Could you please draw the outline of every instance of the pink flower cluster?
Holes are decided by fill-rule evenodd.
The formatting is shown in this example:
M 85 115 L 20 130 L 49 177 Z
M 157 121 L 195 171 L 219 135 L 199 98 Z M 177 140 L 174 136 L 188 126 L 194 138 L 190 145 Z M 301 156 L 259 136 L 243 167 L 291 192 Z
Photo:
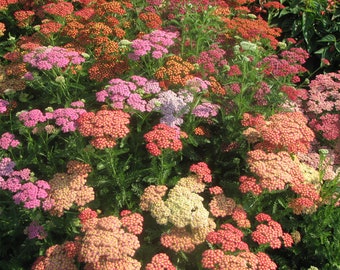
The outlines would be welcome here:
M 286 247 L 291 247 L 293 243 L 293 237 L 288 233 L 283 232 L 281 225 L 277 222 L 273 220 L 270 216 L 264 213 L 260 213 L 255 217 L 257 221 L 262 224 L 257 225 L 256 230 L 252 232 L 251 236 L 252 236 L 253 241 L 257 242 L 258 244 L 263 245 L 269 244 L 271 248 L 276 249 L 281 248 L 282 244 Z
M 242 122 L 243 126 L 251 126 L 243 133 L 250 143 L 257 143 L 254 148 L 260 149 L 264 149 L 269 151 L 286 150 L 293 153 L 297 153 L 299 152 L 306 153 L 309 151 L 311 144 L 315 137 L 313 132 L 307 125 L 307 118 L 300 112 L 283 112 L 272 115 L 266 122 L 262 116 L 254 117 L 246 113 Z
M 140 38 L 133 40 L 131 45 L 133 52 L 129 54 L 129 58 L 133 60 L 139 60 L 141 57 L 146 55 L 151 52 L 151 56 L 156 59 L 160 59 L 163 55 L 169 53 L 167 48 L 174 44 L 174 39 L 178 37 L 178 33 L 174 32 L 168 32 L 160 30 L 155 30 L 149 34 L 145 34 Z
M 5 132 L 5 133 L 1 135 L 0 140 L 0 149 L 8 150 L 10 146 L 14 148 L 17 147 L 20 143 L 17 139 L 16 141 L 14 134 L 7 132 Z
M 187 135 L 181 133 L 178 129 L 174 128 L 162 123 L 160 123 L 153 127 L 153 129 L 144 135 L 144 138 L 147 143 L 146 148 L 151 155 L 156 156 L 160 156 L 164 150 L 172 150 L 176 152 L 181 150 L 182 148 L 181 135 Z
M 118 109 L 123 109 L 128 106 L 135 110 L 143 112 L 147 111 L 151 111 L 151 109 L 147 102 L 144 98 L 144 96 L 158 93 L 161 89 L 158 82 L 151 80 L 147 80 L 146 78 L 138 76 L 132 76 L 131 78 L 134 82 L 125 81 L 119 78 L 113 79 L 109 81 L 109 85 L 102 90 L 96 93 L 96 97 L 97 101 L 102 102 L 109 102 L 113 108 Z
M 204 251 L 202 255 L 202 264 L 204 268 L 215 270 L 216 269 L 228 269 L 247 270 L 251 269 L 256 270 L 273 270 L 277 269 L 277 266 L 271 259 L 268 255 L 262 252 L 254 253 L 246 251 L 243 251 L 235 255 L 228 254 L 219 249 L 209 249 Z
M 309 114 L 311 119 L 309 123 L 312 129 L 316 131 L 321 133 L 324 138 L 328 140 L 335 140 L 340 137 L 340 119 L 339 115 L 340 109 L 340 71 L 325 74 L 321 74 L 317 75 L 315 79 L 311 81 L 309 85 L 308 98 L 305 110 Z
M 81 240 L 78 256 L 80 262 L 84 262 L 86 264 L 85 268 L 88 269 L 98 270 L 105 269 L 141 269 L 141 263 L 134 259 L 133 257 L 140 244 L 137 235 L 127 229 L 122 221 L 118 218 L 114 216 L 109 216 L 100 218 L 92 216 L 94 217 L 83 218 L 82 229 L 84 236 Z M 131 221 L 128 222 L 133 224 L 133 220 L 136 220 L 138 225 L 143 218 L 138 214 L 129 214 Z M 138 230 L 137 234 L 141 234 L 141 230 Z
M 54 46 L 56 47 L 39 47 L 28 53 L 23 56 L 23 61 L 40 70 L 50 70 L 54 68 L 65 68 L 72 64 L 75 65 L 79 65 L 85 62 L 85 58 L 81 56 L 78 52 L 69 50 L 64 48 Z
M 65 210 L 69 210 L 73 205 L 77 205 L 79 207 L 83 206 L 90 202 L 94 200 L 94 192 L 93 188 L 86 185 L 88 173 L 90 173 L 92 169 L 89 165 L 76 161 L 69 161 L 67 165 L 67 173 L 56 173 L 53 177 L 49 182 L 50 186 L 49 199 L 54 204 L 49 211 L 51 215 L 59 216 L 59 217 L 63 215 Z
M 13 198 L 14 202 L 17 204 L 23 203 L 24 208 L 31 209 L 42 207 L 44 210 L 48 210 L 51 206 L 48 197 L 50 187 L 49 183 L 43 180 L 37 180 L 31 183 L 31 172 L 29 169 L 25 169 L 18 171 L 14 170 L 15 164 L 10 158 L 4 157 L 0 162 L 0 188 L 4 190 L 8 190 L 13 193 L 14 193 Z

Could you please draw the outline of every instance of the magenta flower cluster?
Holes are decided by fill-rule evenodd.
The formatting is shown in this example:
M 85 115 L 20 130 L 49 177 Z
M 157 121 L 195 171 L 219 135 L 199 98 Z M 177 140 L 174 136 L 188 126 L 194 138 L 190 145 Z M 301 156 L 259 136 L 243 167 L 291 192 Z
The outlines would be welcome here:
M 300 79 L 296 76 L 301 73 L 306 72 L 306 68 L 302 66 L 305 63 L 309 56 L 308 52 L 300 48 L 291 48 L 290 50 L 282 52 L 279 56 L 275 54 L 264 58 L 263 60 L 258 63 L 258 67 L 263 68 L 265 74 L 269 76 L 280 77 L 292 77 L 293 82 L 297 83 Z
M 16 204 L 23 203 L 24 208 L 31 209 L 41 207 L 45 210 L 49 210 L 53 203 L 48 199 L 48 192 L 50 189 L 49 183 L 43 180 L 38 180 L 31 183 L 30 171 L 28 168 L 18 171 L 14 169 L 15 164 L 10 158 L 6 157 L 0 161 L 0 188 L 3 190 L 7 190 L 13 193 L 13 199 Z
M 197 60 L 197 63 L 201 66 L 202 66 L 203 70 L 209 74 L 213 74 L 217 72 L 218 68 L 225 66 L 229 63 L 227 61 L 225 58 L 226 51 L 222 49 L 216 44 L 212 44 L 209 50 L 201 52 Z
M 55 46 L 56 47 L 47 47 L 43 46 L 37 48 L 23 56 L 23 61 L 40 70 L 50 70 L 54 68 L 66 68 L 71 64 L 78 65 L 85 62 L 85 58 L 81 56 L 81 54 L 75 51 L 68 50 L 64 48 Z
M 71 103 L 71 107 L 72 106 L 77 108 L 58 108 L 52 112 L 48 112 L 44 113 L 38 109 L 34 109 L 30 111 L 24 111 L 20 113 L 18 117 L 21 122 L 27 127 L 36 127 L 40 123 L 44 123 L 49 120 L 55 120 L 55 125 L 61 128 L 62 132 L 66 133 L 75 131 L 77 128 L 77 120 L 81 114 L 85 113 L 87 111 L 82 108 L 84 105 L 82 101 L 78 101 Z
M 141 57 L 146 55 L 151 52 L 151 56 L 156 59 L 160 59 L 163 55 L 169 52 L 167 48 L 174 44 L 174 39 L 178 37 L 178 33 L 174 32 L 168 32 L 160 30 L 156 30 L 148 34 L 146 34 L 140 38 L 133 40 L 131 45 L 133 52 L 129 54 L 129 58 L 133 60 L 139 60 Z
M 131 78 L 133 82 L 125 81 L 119 78 L 113 79 L 109 81 L 109 85 L 102 90 L 96 93 L 96 98 L 98 102 L 108 102 L 113 108 L 118 109 L 123 109 L 129 107 L 140 112 L 151 111 L 148 101 L 144 99 L 144 96 L 149 96 L 153 94 L 156 94 L 161 91 L 161 89 L 158 82 L 153 80 L 147 80 L 146 78 L 139 76 L 132 76 Z
M 17 139 L 16 140 L 14 134 L 8 133 L 10 132 L 5 132 L 0 138 L 0 149 L 8 150 L 10 146 L 11 147 L 16 148 L 20 143 Z
M 2 114 L 6 112 L 7 111 L 7 107 L 9 104 L 9 102 L 5 100 L 1 99 L 0 100 L 0 114 Z

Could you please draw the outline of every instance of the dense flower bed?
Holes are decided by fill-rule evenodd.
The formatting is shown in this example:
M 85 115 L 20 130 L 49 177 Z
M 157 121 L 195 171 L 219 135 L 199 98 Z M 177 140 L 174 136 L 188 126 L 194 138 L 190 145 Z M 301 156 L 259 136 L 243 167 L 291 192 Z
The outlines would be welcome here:
M 288 9 L 279 1 L 227 0 L 185 1 L 145 0 L 109 1 L 73 0 L 39 1 L 0 1 L 0 269 L 101 269 L 259 269 L 340 269 L 340 234 L 336 227 L 340 220 L 339 203 L 340 125 L 340 70 L 313 73 L 307 68 L 310 55 L 296 39 L 283 37 L 281 28 L 270 24 L 271 18 Z M 337 22 L 339 6 L 331 0 L 325 10 Z M 333 59 L 322 59 L 320 70 L 330 63 Z

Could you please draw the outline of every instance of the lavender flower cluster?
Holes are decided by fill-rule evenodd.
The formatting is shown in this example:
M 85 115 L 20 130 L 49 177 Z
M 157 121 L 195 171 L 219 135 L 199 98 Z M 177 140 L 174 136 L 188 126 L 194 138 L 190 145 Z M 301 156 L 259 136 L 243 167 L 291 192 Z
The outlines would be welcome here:
M 79 52 L 68 50 L 64 48 L 55 46 L 56 47 L 47 47 L 43 46 L 37 48 L 23 56 L 23 61 L 40 70 L 50 70 L 56 67 L 59 68 L 66 68 L 71 64 L 78 65 L 85 62 L 85 58 L 81 56 Z
M 163 55 L 169 53 L 167 48 L 174 44 L 174 39 L 178 37 L 178 33 L 174 32 L 168 32 L 160 30 L 156 30 L 148 34 L 142 36 L 144 37 L 133 40 L 131 45 L 133 50 L 133 52 L 129 54 L 129 58 L 133 60 L 139 60 L 142 56 L 146 55 L 151 52 L 152 57 L 156 59 L 160 59 Z
M 158 97 L 151 100 L 150 103 L 154 111 L 158 111 L 162 113 L 163 116 L 161 117 L 160 122 L 165 124 L 171 127 L 176 127 L 180 126 L 183 122 L 183 116 L 189 112 L 192 103 L 194 99 L 194 95 L 189 91 L 184 89 L 180 89 L 177 93 L 171 90 L 159 93 Z

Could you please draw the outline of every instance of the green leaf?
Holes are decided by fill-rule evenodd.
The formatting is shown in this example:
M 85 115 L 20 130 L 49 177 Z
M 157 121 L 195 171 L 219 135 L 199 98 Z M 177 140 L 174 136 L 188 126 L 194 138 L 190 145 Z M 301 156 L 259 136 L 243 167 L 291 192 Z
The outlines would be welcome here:
M 304 12 L 302 15 L 302 31 L 304 38 L 305 41 L 307 45 L 308 51 L 311 51 L 312 49 L 312 38 L 315 33 L 314 26 L 315 16 L 313 13 L 309 12 Z
M 335 44 L 334 45 L 336 50 L 340 53 L 340 42 L 335 42 Z
M 336 38 L 333 34 L 329 34 L 325 36 L 319 40 L 317 41 L 320 42 L 336 42 Z

